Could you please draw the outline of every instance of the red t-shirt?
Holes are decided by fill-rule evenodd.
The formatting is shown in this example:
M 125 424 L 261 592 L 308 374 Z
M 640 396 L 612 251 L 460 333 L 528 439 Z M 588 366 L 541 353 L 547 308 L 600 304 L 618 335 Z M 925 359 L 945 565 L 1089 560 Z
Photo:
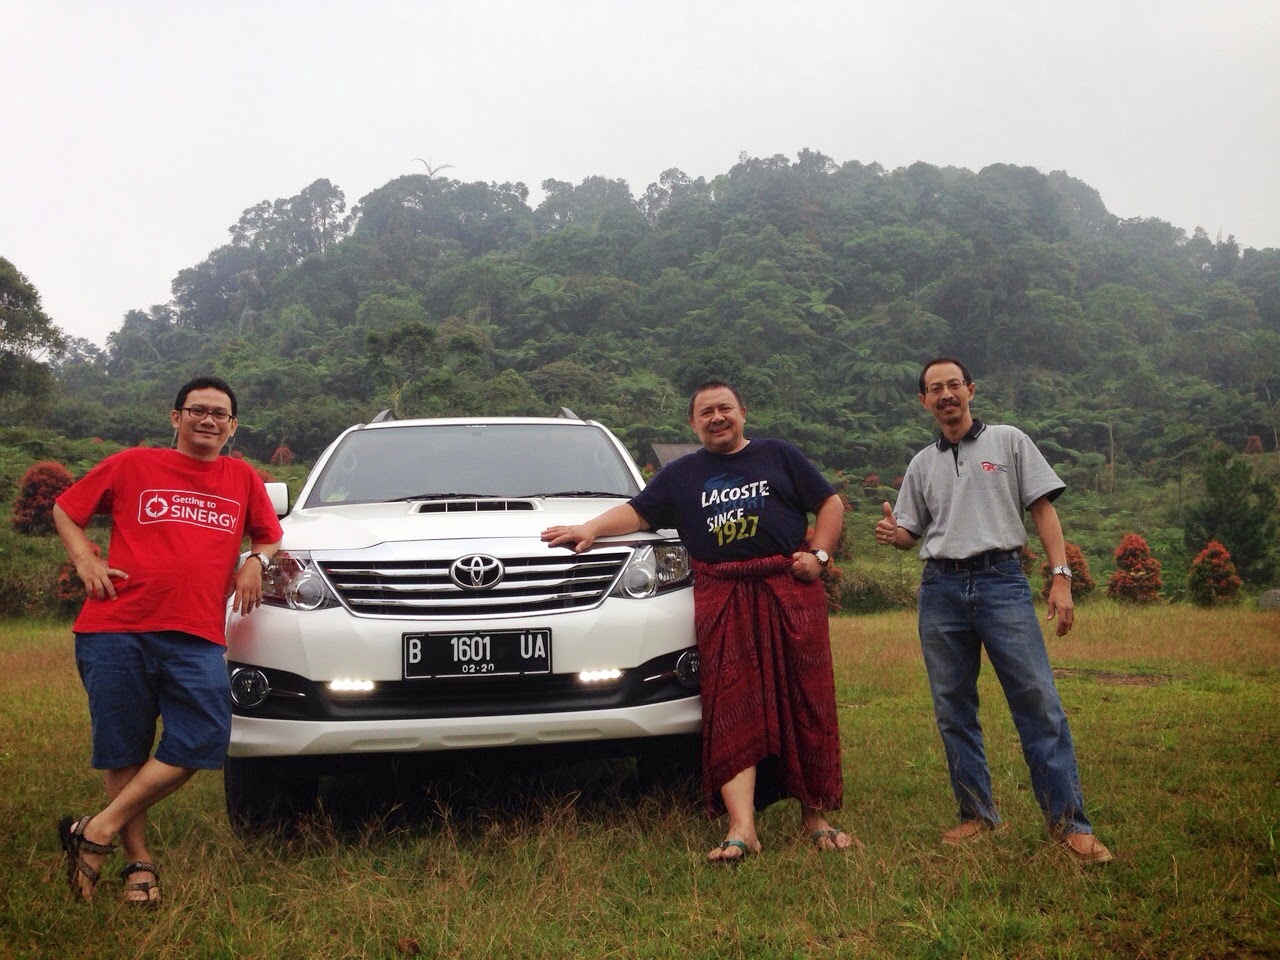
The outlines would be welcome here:
M 109 513 L 113 522 L 108 555 L 110 566 L 128 573 L 128 580 L 115 579 L 116 599 L 87 599 L 72 628 L 77 632 L 119 632 L 182 631 L 225 645 L 226 600 L 234 588 L 234 574 L 246 530 L 254 543 L 277 543 L 283 534 L 261 478 L 247 462 L 227 457 L 202 462 L 176 450 L 132 448 L 108 457 L 56 500 L 73 521 L 85 527 L 94 513 Z

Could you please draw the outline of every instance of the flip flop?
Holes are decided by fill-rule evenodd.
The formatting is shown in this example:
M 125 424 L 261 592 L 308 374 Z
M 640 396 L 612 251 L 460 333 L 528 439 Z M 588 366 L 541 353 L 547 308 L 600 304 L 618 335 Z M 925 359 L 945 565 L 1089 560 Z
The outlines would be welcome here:
M 736 839 L 726 839 L 718 847 L 721 851 L 735 848 L 741 851 L 741 855 L 737 856 L 708 859 L 707 863 L 720 866 L 730 866 L 738 864 L 753 854 L 744 840 Z
M 845 832 L 836 828 L 827 828 L 813 831 L 810 835 L 810 841 L 819 852 L 830 852 L 845 849 L 851 849 L 858 845 L 858 841 L 849 834 L 850 843 L 848 847 L 842 848 L 837 845 L 837 838 Z M 822 840 L 828 840 L 834 845 L 830 848 L 822 846 Z

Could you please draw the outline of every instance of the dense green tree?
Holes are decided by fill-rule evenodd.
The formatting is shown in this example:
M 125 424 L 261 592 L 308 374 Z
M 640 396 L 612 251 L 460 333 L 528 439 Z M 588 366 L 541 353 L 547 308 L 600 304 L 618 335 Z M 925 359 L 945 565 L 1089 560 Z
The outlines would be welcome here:
M 1238 450 L 1251 434 L 1273 451 L 1280 432 L 1280 251 L 1252 251 L 1153 219 L 1120 220 L 1108 213 L 1096 191 L 1066 174 L 1000 164 L 976 172 L 921 163 L 893 170 L 804 150 L 793 156 L 742 157 L 728 171 L 704 180 L 668 169 L 637 199 L 620 179 L 547 180 L 536 211 L 523 184 L 459 182 L 436 170 L 397 178 L 363 196 L 347 217 L 342 192 L 318 179 L 291 197 L 250 205 L 230 229 L 227 243 L 175 277 L 173 302 L 128 312 L 103 353 L 51 351 L 29 370 L 58 377 L 59 402 L 33 412 L 64 431 L 127 442 L 159 439 L 174 382 L 210 369 L 229 378 L 247 398 L 239 448 L 264 460 L 284 441 L 300 460 L 315 456 L 338 429 L 389 406 L 401 414 L 553 411 L 560 404 L 607 420 L 633 444 L 688 438 L 682 403 L 694 384 L 715 376 L 742 386 L 755 428 L 796 439 L 825 466 L 852 476 L 895 476 L 930 433 L 914 400 L 917 365 L 941 353 L 963 357 L 982 384 L 983 416 L 1025 424 L 1073 484 L 1115 499 L 1138 473 L 1187 488 L 1199 470 L 1198 451 L 1214 440 Z
M 0 257 L 0 419 L 7 422 L 45 412 L 55 389 L 51 371 L 40 359 L 65 345 L 64 335 L 42 308 L 40 295 L 33 284 L 7 259 Z
M 1185 521 L 1185 544 L 1192 551 L 1202 548 L 1208 541 L 1219 541 L 1229 552 L 1239 572 L 1246 582 L 1265 585 L 1275 573 L 1280 545 L 1280 516 L 1276 509 L 1280 505 L 1274 484 L 1264 477 L 1256 475 L 1248 461 L 1238 457 L 1223 446 L 1208 453 L 1203 465 L 1204 496 L 1188 509 Z

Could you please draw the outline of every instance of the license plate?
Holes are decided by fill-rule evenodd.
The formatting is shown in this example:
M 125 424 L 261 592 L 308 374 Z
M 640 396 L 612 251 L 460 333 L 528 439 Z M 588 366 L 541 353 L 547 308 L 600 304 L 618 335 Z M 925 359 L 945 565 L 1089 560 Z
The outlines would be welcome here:
M 416 633 L 403 635 L 404 678 L 408 679 L 450 677 L 505 676 L 528 674 L 549 674 L 551 670 L 551 631 L 547 629 L 477 631 L 469 633 Z

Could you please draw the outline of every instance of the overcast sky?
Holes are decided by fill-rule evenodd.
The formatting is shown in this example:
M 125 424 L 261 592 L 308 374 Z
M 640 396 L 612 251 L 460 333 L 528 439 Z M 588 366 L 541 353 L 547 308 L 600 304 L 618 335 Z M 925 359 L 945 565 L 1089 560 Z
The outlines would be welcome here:
M 803 148 L 892 169 L 918 161 L 976 169 L 997 161 L 1064 171 L 1098 189 L 1110 212 L 1122 217 L 1154 217 L 1257 247 L 1280 247 L 1280 1 L 1116 0 L 969 2 L 962 0 L 722 0 L 555 2 L 548 0 L 267 0 L 182 3 L 135 0 L 0 0 L 0 252 L 38 287 L 46 312 L 68 333 L 103 344 L 127 311 L 169 301 L 172 277 L 228 240 L 227 230 L 251 204 L 293 195 L 322 176 L 344 190 L 348 205 L 396 176 L 423 172 L 422 158 L 460 181 L 523 181 L 534 191 L 548 177 L 576 183 L 591 175 L 626 179 L 637 196 L 668 167 L 706 178 L 728 170 L 740 154 L 793 156 Z

